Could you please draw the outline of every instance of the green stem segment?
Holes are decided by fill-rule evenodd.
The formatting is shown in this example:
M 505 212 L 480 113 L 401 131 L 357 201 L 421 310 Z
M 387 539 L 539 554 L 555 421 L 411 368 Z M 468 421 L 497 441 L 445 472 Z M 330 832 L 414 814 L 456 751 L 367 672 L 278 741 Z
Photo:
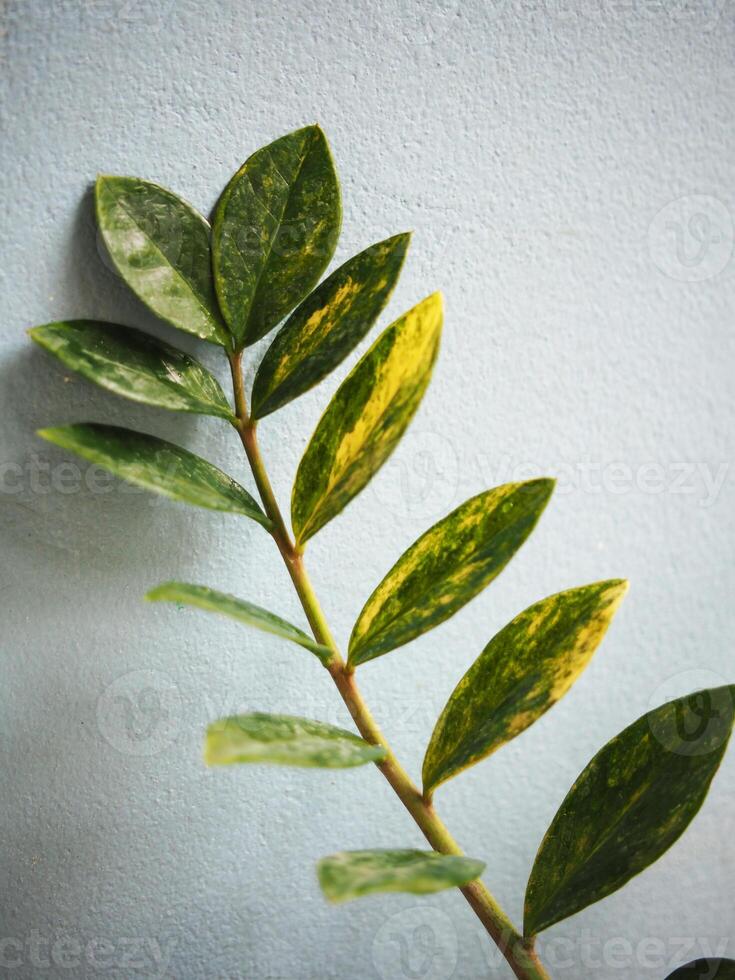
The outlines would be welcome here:
M 304 565 L 303 556 L 293 543 L 277 502 L 259 450 L 256 433 L 256 422 L 249 417 L 244 389 L 240 351 L 229 355 L 237 418 L 236 427 L 242 442 L 266 513 L 273 523 L 272 535 L 283 558 L 316 640 L 332 650 L 332 658 L 327 668 L 362 737 L 370 743 L 382 745 L 387 753 L 385 759 L 377 765 L 434 850 L 442 854 L 459 855 L 463 852 L 437 814 L 430 800 L 425 799 L 395 756 L 365 703 L 355 681 L 354 672 L 343 659 L 329 627 Z M 498 946 L 519 980 L 550 980 L 541 964 L 530 940 L 523 938 L 483 883 L 477 879 L 460 889 L 490 936 Z

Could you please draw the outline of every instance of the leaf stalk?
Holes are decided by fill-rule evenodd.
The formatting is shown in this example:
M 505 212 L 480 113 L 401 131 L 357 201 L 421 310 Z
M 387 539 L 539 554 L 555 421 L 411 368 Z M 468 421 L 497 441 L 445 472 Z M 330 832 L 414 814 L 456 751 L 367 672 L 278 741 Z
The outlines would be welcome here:
M 435 851 L 443 854 L 461 856 L 463 852 L 435 810 L 431 800 L 424 797 L 392 751 L 357 687 L 353 669 L 343 659 L 307 573 L 301 551 L 294 544 L 274 494 L 258 444 L 255 421 L 249 416 L 242 372 L 242 351 L 228 353 L 232 376 L 236 415 L 235 426 L 240 436 L 265 511 L 273 524 L 271 534 L 281 554 L 315 638 L 332 651 L 332 657 L 326 666 L 361 736 L 367 741 L 385 747 L 386 757 L 376 764 Z M 534 949 L 533 938 L 524 938 L 480 879 L 459 888 L 486 930 L 503 954 L 518 980 L 550 980 Z

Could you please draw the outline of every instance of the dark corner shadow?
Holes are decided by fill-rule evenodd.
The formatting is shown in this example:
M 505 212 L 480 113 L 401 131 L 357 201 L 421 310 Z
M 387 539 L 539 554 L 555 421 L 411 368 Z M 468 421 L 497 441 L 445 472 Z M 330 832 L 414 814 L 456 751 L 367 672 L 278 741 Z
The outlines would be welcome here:
M 91 465 L 43 440 L 36 434 L 39 428 L 83 421 L 95 421 L 144 431 L 187 447 L 212 428 L 212 439 L 219 444 L 226 422 L 144 406 L 101 389 L 72 372 L 28 339 L 0 365 L 0 411 L 9 422 L 0 458 L 0 545 L 34 543 L 37 561 L 53 564 L 60 552 L 73 552 L 79 562 L 89 561 L 93 570 L 109 542 L 110 526 L 116 527 L 121 543 L 115 554 L 115 566 L 140 567 L 141 555 L 123 546 L 127 525 L 133 526 L 138 541 L 143 527 L 164 521 L 173 563 L 183 541 L 192 538 L 193 508 L 158 498 L 159 506 L 152 506 L 150 493 L 111 493 L 102 498 L 90 489 L 84 475 Z M 69 232 L 67 246 L 59 260 L 63 270 L 48 319 L 91 318 L 123 323 L 144 330 L 194 354 L 224 381 L 222 366 L 215 363 L 216 352 L 211 346 L 160 322 L 144 307 L 115 272 L 98 235 L 94 215 L 93 185 L 89 185 L 76 211 Z M 67 459 L 81 471 L 78 492 L 54 492 L 53 487 L 38 492 L 38 484 L 49 485 L 47 466 L 56 466 Z

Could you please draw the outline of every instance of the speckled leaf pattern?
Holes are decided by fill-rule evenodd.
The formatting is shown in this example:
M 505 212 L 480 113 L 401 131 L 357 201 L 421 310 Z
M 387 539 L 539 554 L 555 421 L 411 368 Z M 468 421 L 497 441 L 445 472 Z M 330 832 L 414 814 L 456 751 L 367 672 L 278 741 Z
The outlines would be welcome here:
M 108 252 L 119 273 L 136 294 L 153 312 L 176 328 L 222 346 L 228 342 L 228 332 L 219 312 L 214 291 L 211 263 L 209 223 L 194 208 L 166 189 L 144 180 L 129 177 L 99 176 L 95 188 L 97 221 Z
M 326 138 L 318 126 L 309 126 L 284 136 L 253 154 L 233 177 L 223 192 L 216 207 L 213 224 L 213 262 L 216 291 L 223 314 L 239 347 L 250 345 L 266 334 L 307 295 L 316 284 L 334 253 L 341 225 L 341 204 L 338 180 Z
M 727 746 L 734 720 L 735 684 L 703 691 L 672 701 L 644 715 L 605 745 L 582 772 L 564 800 L 540 846 L 527 887 L 525 905 L 525 934 L 533 935 L 609 895 L 661 856 L 681 835 L 700 808 Z
M 297 542 L 302 545 L 334 517 L 362 490 L 391 454 L 417 410 L 427 386 L 438 351 L 442 322 L 442 298 L 436 292 L 410 310 L 384 331 L 340 386 L 319 422 L 299 466 L 292 495 L 292 521 Z
M 669 975 L 665 980 L 735 980 L 735 961 L 729 959 L 707 958 L 702 958 L 679 968 Z
M 554 705 L 569 689 L 588 663 L 604 635 L 627 589 L 627 581 L 609 580 L 561 592 L 537 602 L 519 615 L 493 638 L 454 690 L 433 731 L 423 764 L 424 790 L 430 792 L 442 783 L 485 758 L 522 732 Z
M 294 716 L 253 713 L 224 718 L 210 725 L 207 730 L 205 745 L 205 761 L 209 766 L 239 763 L 257 763 L 335 769 L 354 767 L 382 760 L 385 756 L 385 749 L 381 746 L 372 745 L 348 731 L 320 722 Z
M 333 903 L 348 901 L 375 893 L 400 892 L 423 895 L 465 885 L 478 878 L 484 870 L 485 864 L 481 861 L 463 856 L 452 856 L 430 851 L 408 850 L 363 850 L 338 853 L 324 858 L 316 865 L 319 883 L 326 898 Z
M 145 595 L 148 601 L 164 601 L 190 605 L 203 610 L 221 614 L 253 627 L 291 641 L 316 654 L 322 662 L 327 662 L 331 656 L 331 651 L 326 647 L 318 643 L 303 631 L 276 615 L 252 603 L 204 586 L 173 581 L 158 586 Z
M 292 314 L 276 336 L 260 365 L 255 378 L 252 396 L 252 413 L 255 418 L 261 418 L 286 404 L 317 384 L 342 362 L 367 333 L 387 302 L 398 278 L 410 239 L 410 234 L 405 233 L 375 244 L 347 261 L 314 290 Z
M 521 483 L 507 484 L 480 494 L 467 501 L 432 527 L 405 552 L 368 599 L 352 631 L 348 660 L 354 665 L 365 663 L 410 641 L 448 619 L 498 575 L 531 533 L 553 490 L 554 480 L 540 479 Z
M 73 452 L 130 483 L 178 501 L 214 510 L 246 515 L 270 529 L 271 523 L 250 494 L 222 471 L 203 459 L 180 447 L 151 435 L 119 427 L 92 423 L 81 423 L 61 427 L 39 430 L 38 434 L 48 441 Z
M 171 410 L 215 416 L 232 420 L 234 415 L 218 382 L 200 363 L 187 354 L 147 334 L 126 326 L 91 320 L 69 320 L 39 326 L 27 331 L 35 342 L 85 378 L 114 393 L 135 401 Z

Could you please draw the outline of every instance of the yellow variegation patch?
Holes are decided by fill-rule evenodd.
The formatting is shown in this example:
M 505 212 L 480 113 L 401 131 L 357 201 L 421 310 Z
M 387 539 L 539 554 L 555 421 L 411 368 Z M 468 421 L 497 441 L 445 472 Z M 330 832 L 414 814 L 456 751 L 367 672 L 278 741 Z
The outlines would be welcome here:
M 253 386 L 252 403 L 252 417 L 260 418 L 276 410 L 312 387 L 329 374 L 354 348 L 367 333 L 385 305 L 398 278 L 410 239 L 410 234 L 401 234 L 377 243 L 348 260 L 319 285 L 294 311 L 279 331 L 259 366 Z
M 548 478 L 521 483 L 507 484 L 471 498 L 428 530 L 405 552 L 368 599 L 354 627 L 350 641 L 349 660 L 352 665 L 362 664 L 406 643 L 452 616 L 499 574 L 531 533 L 553 490 L 554 482 Z
M 566 693 L 586 666 L 605 633 L 628 587 L 625 580 L 609 580 L 562 592 L 540 601 L 524 611 L 494 637 L 454 690 L 435 727 L 424 759 L 423 774 L 425 792 L 430 793 L 439 785 L 487 756 L 523 731 L 548 710 Z
M 438 350 L 442 323 L 442 299 L 436 292 L 405 314 L 385 331 L 360 361 L 340 387 L 320 420 L 298 468 L 292 499 L 292 520 L 297 543 L 301 545 L 342 510 L 351 499 L 362 490 L 394 449 L 417 409 L 429 381 Z

